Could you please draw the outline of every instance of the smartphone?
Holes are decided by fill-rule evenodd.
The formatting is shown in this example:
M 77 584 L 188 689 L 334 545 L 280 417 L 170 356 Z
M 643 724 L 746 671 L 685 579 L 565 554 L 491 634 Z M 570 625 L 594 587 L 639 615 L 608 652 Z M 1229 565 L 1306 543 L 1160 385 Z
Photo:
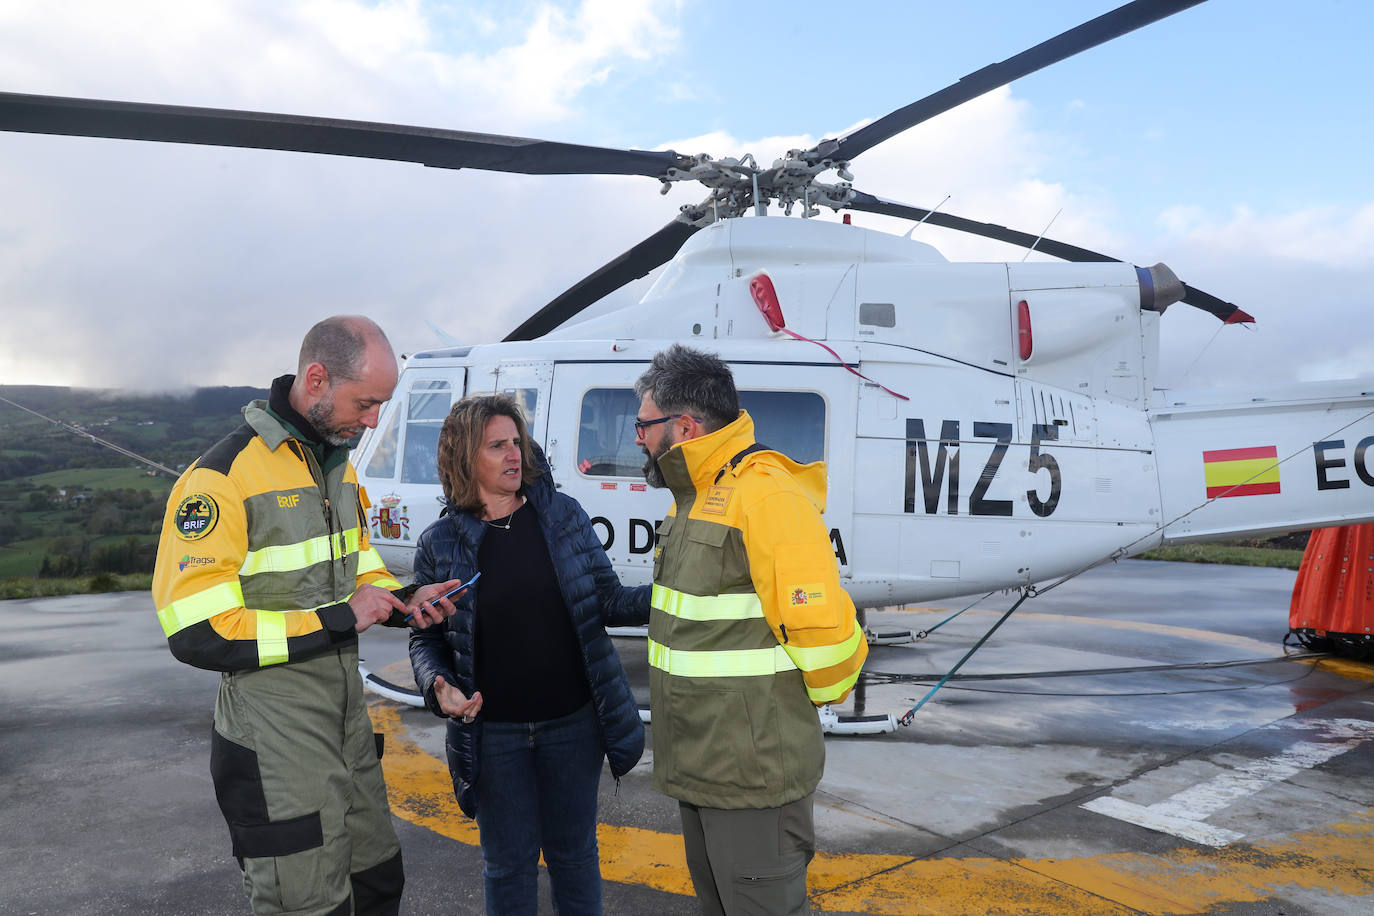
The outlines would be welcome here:
M 432 605 L 443 599 L 452 598 L 475 583 L 482 575 L 480 571 L 466 582 L 461 584 L 443 595 L 429 601 Z M 403 620 L 408 624 L 413 618 L 414 614 L 406 614 Z
M 431 605 L 436 601 L 454 597 L 461 592 L 468 588 L 480 578 L 482 574 L 479 570 L 471 579 L 466 582 L 461 584 L 438 598 L 431 601 Z

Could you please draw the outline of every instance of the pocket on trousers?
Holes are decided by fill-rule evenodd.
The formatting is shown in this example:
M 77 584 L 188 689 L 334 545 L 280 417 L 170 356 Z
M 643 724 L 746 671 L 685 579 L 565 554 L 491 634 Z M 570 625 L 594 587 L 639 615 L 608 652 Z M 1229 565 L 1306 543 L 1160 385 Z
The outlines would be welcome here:
M 735 907 L 730 910 L 743 916 L 794 916 L 811 912 L 807 897 L 805 878 L 807 862 L 803 861 L 735 874 L 733 885 Z
M 331 897 L 330 863 L 326 861 L 326 854 L 324 848 L 317 848 L 286 856 L 281 856 L 271 859 L 276 878 L 276 890 L 283 910 L 294 911 L 315 908 L 328 905 Z

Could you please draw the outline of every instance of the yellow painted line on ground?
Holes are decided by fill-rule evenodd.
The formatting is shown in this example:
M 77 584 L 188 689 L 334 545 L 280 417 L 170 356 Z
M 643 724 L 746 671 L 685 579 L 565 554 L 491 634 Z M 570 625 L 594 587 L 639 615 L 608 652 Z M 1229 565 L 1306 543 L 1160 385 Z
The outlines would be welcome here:
M 407 738 L 398 704 L 375 696 L 369 703 L 374 728 L 386 734 L 386 751 L 382 760 L 392 812 L 410 822 L 468 845 L 479 846 L 477 823 L 464 815 L 455 800 L 446 764 L 427 753 Z M 693 894 L 680 835 L 643 829 L 600 824 L 597 831 L 604 880 L 633 883 L 676 894 Z
M 1328 672 L 1352 679 L 1364 681 L 1374 681 L 1374 665 L 1353 660 L 1334 658 L 1310 659 L 1300 660 L 1304 663 Z
M 1067 859 L 1009 859 L 980 858 L 917 860 L 829 893 L 816 886 L 821 857 L 812 867 L 812 897 L 829 912 L 897 914 L 1079 914 L 1145 913 L 1172 916 L 1220 911 L 1237 904 L 1262 902 L 1294 887 L 1360 898 L 1374 892 L 1374 808 L 1356 814 L 1353 823 L 1335 825 L 1278 840 L 1217 849 L 1182 848 L 1165 854 L 1124 853 Z
M 1054 914 L 1058 916 L 1141 913 L 1171 916 L 1213 911 L 1233 904 L 1261 902 L 1294 887 L 1355 897 L 1374 894 L 1374 808 L 1357 813 L 1350 823 L 1332 825 L 1271 842 L 1258 842 L 1217 849 L 1185 847 L 1163 854 L 1120 853 L 1067 859 L 927 858 L 878 854 L 817 854 L 808 874 L 812 899 L 827 912 L 904 916 L 911 914 Z M 458 810 L 445 764 L 408 740 L 397 703 L 374 697 L 369 703 L 374 726 L 387 735 L 383 762 L 393 814 L 467 845 L 478 845 L 477 827 Z M 603 824 L 598 829 L 604 879 L 684 895 L 692 893 L 679 834 Z

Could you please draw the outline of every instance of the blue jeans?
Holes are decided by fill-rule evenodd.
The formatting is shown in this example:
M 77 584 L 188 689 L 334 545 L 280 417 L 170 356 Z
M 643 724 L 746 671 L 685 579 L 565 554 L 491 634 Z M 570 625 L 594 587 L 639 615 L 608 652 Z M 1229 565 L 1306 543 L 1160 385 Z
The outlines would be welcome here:
M 563 718 L 531 723 L 484 722 L 479 748 L 480 766 L 476 787 L 477 817 L 482 849 L 486 911 L 489 916 L 537 916 L 537 865 L 541 848 L 548 868 L 555 911 L 563 916 L 598 916 L 601 912 L 601 881 L 596 830 L 597 792 L 604 754 L 594 705 L 590 704 Z

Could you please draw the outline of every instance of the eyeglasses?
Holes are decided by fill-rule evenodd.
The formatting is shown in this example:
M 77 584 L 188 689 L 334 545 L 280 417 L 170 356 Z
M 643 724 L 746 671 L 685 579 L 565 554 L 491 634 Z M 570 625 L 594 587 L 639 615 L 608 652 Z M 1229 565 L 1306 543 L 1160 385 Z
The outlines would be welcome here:
M 634 422 L 634 428 L 637 436 L 642 436 L 647 428 L 653 426 L 668 422 L 675 419 L 682 418 L 688 418 L 700 424 L 704 422 L 702 418 L 698 418 L 687 415 L 665 415 L 667 416 L 649 420 L 642 420 L 636 419 Z

